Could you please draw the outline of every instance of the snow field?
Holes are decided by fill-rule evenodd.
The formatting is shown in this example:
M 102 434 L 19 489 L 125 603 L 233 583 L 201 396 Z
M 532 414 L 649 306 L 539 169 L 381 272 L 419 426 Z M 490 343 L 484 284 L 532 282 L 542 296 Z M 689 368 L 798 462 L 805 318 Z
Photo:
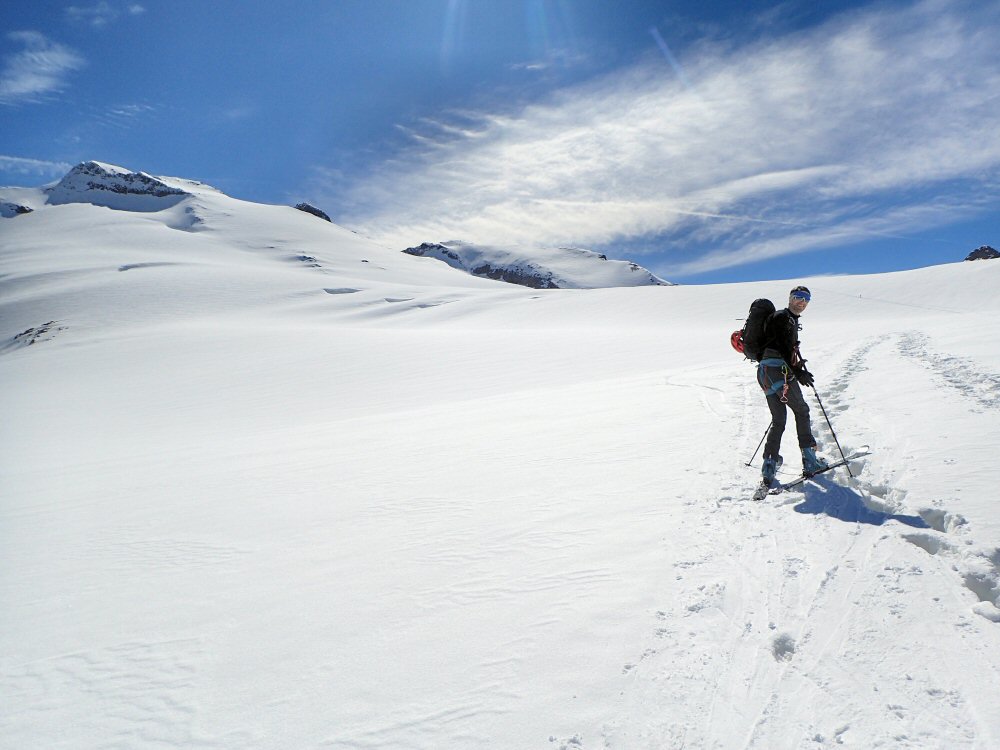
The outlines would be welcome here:
M 541 292 L 470 278 L 437 263 L 377 249 L 311 218 L 201 195 L 188 229 L 170 228 L 190 199 L 157 216 L 66 204 L 10 220 L 3 230 L 0 487 L 0 594 L 10 613 L 0 636 L 0 747 L 367 748 L 994 748 L 1000 739 L 1000 525 L 992 459 L 1000 440 L 996 281 L 1000 265 L 962 264 L 887 276 L 806 280 L 815 297 L 803 320 L 803 348 L 845 452 L 869 443 L 872 455 L 794 492 L 750 503 L 760 466 L 745 467 L 768 421 L 750 366 L 729 349 L 727 337 L 756 295 L 779 299 L 791 283 Z M 823 455 L 837 452 L 821 412 L 811 401 Z M 788 477 L 799 469 L 791 428 L 783 446 Z

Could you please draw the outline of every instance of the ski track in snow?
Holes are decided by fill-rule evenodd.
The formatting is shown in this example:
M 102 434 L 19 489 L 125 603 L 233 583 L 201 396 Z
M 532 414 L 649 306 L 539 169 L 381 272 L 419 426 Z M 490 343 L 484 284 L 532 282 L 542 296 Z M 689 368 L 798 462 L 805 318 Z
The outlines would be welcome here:
M 899 336 L 898 350 L 904 356 L 910 358 L 927 368 L 947 387 L 953 389 L 981 409 L 1000 411 L 1000 374 L 982 371 L 969 359 L 936 352 L 931 349 L 929 336 L 918 332 L 909 332 Z
M 954 571 L 964 587 L 973 593 L 980 601 L 972 610 L 993 622 L 1000 622 L 1000 548 L 980 545 L 974 540 L 974 530 L 963 516 L 950 512 L 936 503 L 939 507 L 920 509 L 919 514 L 929 530 L 904 534 L 902 538 L 932 555 L 941 557 L 947 567 Z M 974 413 L 996 410 L 1000 404 L 998 399 L 1000 376 L 980 370 L 969 359 L 935 352 L 930 349 L 928 336 L 918 331 L 911 331 L 897 335 L 896 345 L 900 354 L 933 376 L 941 389 L 957 394 Z M 903 506 L 907 492 L 897 488 L 858 482 L 854 484 L 865 491 L 868 504 L 876 510 Z M 846 371 L 864 372 L 863 358 L 879 343 L 890 345 L 889 341 L 874 341 L 863 346 L 849 361 Z M 961 542 L 950 542 L 945 535 L 954 532 L 962 534 Z
M 959 576 L 962 584 L 980 600 L 973 610 L 991 622 L 1000 622 L 1000 548 L 979 545 L 974 538 L 974 530 L 964 517 L 941 508 L 924 508 L 919 511 L 919 518 L 900 519 L 888 512 L 888 508 L 904 506 L 906 495 L 905 490 L 874 485 L 855 478 L 849 484 L 863 493 L 862 500 L 874 513 L 884 514 L 887 520 L 901 520 L 911 526 L 922 527 L 928 530 L 902 534 L 902 538 L 932 555 L 940 555 Z M 1000 407 L 994 392 L 1000 382 L 1000 376 L 979 372 L 969 361 L 959 357 L 931 353 L 927 345 L 928 337 L 915 331 L 899 335 L 898 346 L 900 353 L 927 369 L 962 397 L 990 410 Z M 854 376 L 867 370 L 863 362 L 875 346 L 891 342 L 872 341 L 861 346 L 846 362 L 841 377 L 832 384 L 831 412 L 844 411 L 843 401 Z M 963 536 L 960 544 L 948 540 L 946 535 L 956 531 Z
M 967 521 L 942 509 L 923 509 L 917 514 L 896 513 L 905 505 L 906 491 L 869 484 L 864 478 L 866 459 L 851 462 L 856 479 L 822 477 L 796 493 L 781 494 L 772 505 L 749 503 L 738 485 L 726 484 L 713 512 L 737 516 L 732 522 L 705 522 L 706 528 L 729 531 L 728 544 L 704 543 L 673 564 L 682 593 L 674 597 L 676 604 L 656 611 L 652 645 L 624 667 L 624 673 L 643 682 L 626 687 L 628 717 L 651 705 L 687 704 L 685 718 L 660 718 L 641 733 L 620 737 L 615 726 L 606 728 L 606 747 L 709 748 L 821 747 L 829 744 L 862 747 L 923 748 L 928 746 L 977 747 L 990 732 L 971 703 L 984 697 L 966 693 L 922 659 L 914 665 L 905 644 L 878 657 L 889 668 L 891 690 L 878 686 L 869 698 L 857 687 L 873 684 L 867 644 L 893 641 L 894 619 L 912 617 L 905 604 L 924 575 L 950 580 L 950 603 L 965 601 L 956 584 L 974 593 L 981 602 L 969 609 L 991 622 L 1000 621 L 1000 550 L 976 550 Z M 851 386 L 873 349 L 887 342 L 872 339 L 848 356 L 823 401 L 831 416 L 851 409 Z M 759 440 L 760 391 L 744 385 L 736 442 L 748 455 Z M 825 564 L 782 553 L 784 535 L 826 538 L 795 546 L 830 549 Z M 954 625 L 970 664 L 988 656 L 974 641 L 982 621 L 963 617 Z M 812 706 L 817 721 L 794 740 L 787 724 L 801 704 Z M 833 437 L 815 401 L 811 406 L 815 434 L 832 454 Z M 897 727 L 872 738 L 851 730 L 886 718 Z M 940 375 L 953 359 L 929 357 L 921 346 L 919 360 Z M 900 540 L 946 562 L 928 564 L 900 549 Z M 764 519 L 765 514 L 790 510 L 815 516 L 816 522 L 803 530 L 794 513 Z M 856 625 L 857 611 L 887 611 L 887 619 Z M 703 392 L 700 397 L 704 409 L 716 418 L 725 415 Z M 836 535 L 826 518 L 853 526 L 846 536 Z M 746 529 L 774 525 L 778 528 L 745 536 Z M 963 535 L 959 544 L 946 539 L 953 530 Z M 992 686 L 1000 689 L 1000 674 L 991 670 Z M 912 334 L 900 344 L 914 351 Z M 718 548 L 732 550 L 720 559 Z M 675 375 L 667 384 L 681 385 Z

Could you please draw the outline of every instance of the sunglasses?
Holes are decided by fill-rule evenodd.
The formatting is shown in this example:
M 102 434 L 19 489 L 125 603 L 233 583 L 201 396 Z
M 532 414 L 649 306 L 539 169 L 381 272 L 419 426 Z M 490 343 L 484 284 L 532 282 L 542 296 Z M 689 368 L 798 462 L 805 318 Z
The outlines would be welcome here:
M 795 292 L 791 294 L 791 298 L 808 302 L 811 300 L 811 296 L 809 293 L 801 292 Z

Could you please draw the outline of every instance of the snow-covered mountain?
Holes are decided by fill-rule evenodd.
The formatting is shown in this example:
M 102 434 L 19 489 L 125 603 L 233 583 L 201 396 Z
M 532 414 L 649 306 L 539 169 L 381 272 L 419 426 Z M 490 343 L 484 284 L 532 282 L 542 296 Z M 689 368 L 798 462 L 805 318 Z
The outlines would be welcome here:
M 234 199 L 203 183 L 178 178 L 156 177 L 90 161 L 74 168 L 59 182 L 40 188 L 0 188 L 0 201 L 26 207 L 32 211 L 0 219 L 0 234 L 10 254 L 4 259 L 32 280 L 34 304 L 7 307 L 4 321 L 18 333 L 54 319 L 67 319 L 66 325 L 84 329 L 103 322 L 104 273 L 130 272 L 131 283 L 119 283 L 115 294 L 122 318 L 138 325 L 179 315 L 200 315 L 203 309 L 240 311 L 280 298 L 317 296 L 325 302 L 353 293 L 351 307 L 363 312 L 365 302 L 401 301 L 413 287 L 509 290 L 508 286 L 454 272 L 441 264 L 430 263 L 381 246 L 350 231 L 292 207 L 255 204 Z M 45 274 L 57 257 L 62 261 L 60 274 L 73 276 L 76 294 L 64 296 L 60 283 Z M 35 310 L 53 310 L 45 319 L 36 319 Z
M 59 181 L 40 188 L 0 188 L 0 204 L 4 206 L 3 218 L 14 218 L 41 208 L 72 204 L 83 204 L 123 211 L 159 213 L 185 200 L 205 195 L 223 195 L 215 189 L 199 182 L 177 178 L 158 177 L 95 161 L 90 161 L 76 165 Z
M 457 241 L 441 243 L 424 243 L 418 246 L 407 248 L 404 252 L 415 256 L 435 258 L 474 275 L 541 289 L 569 288 L 582 289 L 623 286 L 671 285 L 633 262 L 610 260 L 603 254 L 579 248 L 534 248 L 527 250 L 478 245 Z
M 175 178 L 155 177 L 142 172 L 135 172 L 119 167 L 94 161 L 78 164 L 57 183 L 44 189 L 48 204 L 55 205 L 74 203 L 85 203 L 120 210 L 155 212 L 181 200 L 205 193 L 217 193 L 216 189 L 199 182 Z
M 606 256 L 591 251 L 571 248 L 537 249 L 527 252 L 493 247 L 475 246 L 459 242 L 427 244 L 404 250 L 408 255 L 433 257 L 445 261 L 451 266 L 480 277 L 544 289 L 563 288 L 594 288 L 616 286 L 669 285 L 635 263 L 608 260 Z M 222 203 L 233 200 L 205 183 L 179 178 L 158 177 L 95 161 L 89 161 L 75 166 L 56 184 L 37 190 L 7 189 L 9 198 L 0 201 L 0 217 L 11 218 L 32 211 L 34 206 L 47 205 L 86 204 L 118 210 L 160 214 L 181 203 L 186 205 L 188 218 L 180 221 L 199 223 L 197 206 L 207 200 Z M 326 213 L 306 203 L 300 203 L 294 208 L 333 223 Z M 169 219 L 173 228 L 181 228 L 175 215 Z M 277 234 L 272 238 L 275 243 L 281 243 L 282 235 Z M 278 225 L 275 229 L 279 234 L 283 229 Z
M 995 467 L 1000 435 L 1000 263 L 963 263 L 893 274 L 741 284 L 541 291 L 476 277 L 375 243 L 294 208 L 242 202 L 187 180 L 123 178 L 106 167 L 44 189 L 0 189 L 0 200 L 34 210 L 0 219 L 0 602 L 0 747 L 470 748 L 620 749 L 995 748 L 1000 732 L 1000 516 Z M 751 365 L 731 350 L 728 337 L 757 296 L 781 302 L 797 282 L 813 290 L 800 333 L 822 404 L 808 394 L 822 455 L 851 451 L 870 444 L 871 455 L 792 492 L 752 503 L 761 458 L 746 467 L 770 420 Z M 785 478 L 800 469 L 792 428 L 784 436 Z

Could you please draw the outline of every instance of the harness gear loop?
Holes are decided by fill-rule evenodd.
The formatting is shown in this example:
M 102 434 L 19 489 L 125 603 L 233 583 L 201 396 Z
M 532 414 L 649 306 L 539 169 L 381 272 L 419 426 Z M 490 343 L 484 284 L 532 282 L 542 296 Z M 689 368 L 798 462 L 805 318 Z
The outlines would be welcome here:
M 789 388 L 789 368 L 786 364 L 782 364 L 782 374 L 784 379 L 784 383 L 781 392 L 780 399 L 781 403 L 786 404 L 788 403 L 787 395 Z

